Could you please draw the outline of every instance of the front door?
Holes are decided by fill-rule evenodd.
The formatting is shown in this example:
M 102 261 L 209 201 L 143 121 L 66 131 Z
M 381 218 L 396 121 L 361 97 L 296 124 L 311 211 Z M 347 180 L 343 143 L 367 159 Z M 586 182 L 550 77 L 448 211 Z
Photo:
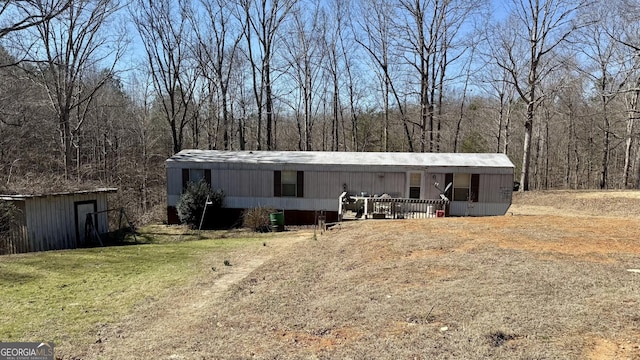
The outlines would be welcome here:
M 75 210 L 76 236 L 77 246 L 82 246 L 86 245 L 87 238 L 86 236 L 87 224 L 86 222 L 88 214 L 95 213 L 97 210 L 97 202 L 94 200 L 87 201 L 75 202 Z M 97 227 L 97 215 L 92 216 L 93 226 Z

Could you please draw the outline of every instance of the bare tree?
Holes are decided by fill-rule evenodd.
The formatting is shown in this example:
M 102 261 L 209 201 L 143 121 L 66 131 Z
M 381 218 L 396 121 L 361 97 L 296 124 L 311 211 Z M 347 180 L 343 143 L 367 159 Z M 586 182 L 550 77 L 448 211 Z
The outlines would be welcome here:
M 507 71 L 521 99 L 527 103 L 527 117 L 525 125 L 522 166 L 520 180 L 521 185 L 520 191 L 529 191 L 529 179 L 533 130 L 536 106 L 540 100 L 540 95 L 537 88 L 549 69 L 546 63 L 553 51 L 566 41 L 569 37 L 579 26 L 574 17 L 578 9 L 587 5 L 586 1 L 548 0 L 513 0 L 513 7 L 509 24 L 511 29 L 504 27 L 498 31 L 500 36 L 499 50 L 503 55 L 498 58 L 498 65 Z M 528 51 L 523 53 L 519 51 L 518 43 L 528 45 Z M 523 76 L 523 67 L 521 61 L 525 58 L 527 76 Z
M 577 68 L 583 74 L 591 81 L 598 98 L 600 108 L 598 114 L 601 119 L 602 143 L 602 151 L 599 186 L 602 190 L 609 187 L 609 176 L 610 158 L 613 144 L 611 140 L 617 136 L 613 127 L 615 120 L 609 105 L 615 101 L 624 89 L 624 85 L 633 81 L 628 77 L 634 73 L 635 63 L 627 60 L 623 47 L 616 39 L 620 39 L 622 35 L 622 28 L 617 15 L 609 4 L 594 4 L 589 11 L 584 13 L 582 17 L 588 20 L 590 25 L 579 30 L 577 34 L 577 47 L 581 60 Z
M 314 103 L 322 72 L 322 65 L 325 55 L 325 50 L 323 42 L 326 29 L 323 25 L 327 21 L 318 1 L 311 4 L 312 11 L 306 17 L 299 6 L 292 11 L 292 24 L 284 40 L 285 56 L 289 71 L 289 75 L 295 85 L 295 89 L 290 90 L 292 94 L 298 93 L 298 99 L 297 103 L 302 106 L 294 106 L 297 118 L 299 140 L 298 145 L 299 150 L 312 150 L 312 135 L 314 124 Z
M 50 0 L 46 1 L 36 0 L 7 0 L 0 2 L 0 20 L 2 24 L 0 27 L 0 39 L 12 32 L 24 30 L 41 24 L 49 21 L 57 17 L 69 8 L 74 1 L 68 0 Z M 22 16 L 15 17 L 18 13 Z
M 190 37 L 191 32 L 187 16 L 190 4 L 187 0 L 181 0 L 177 2 L 170 0 L 161 0 L 155 1 L 137 0 L 132 10 L 135 24 L 143 43 L 147 58 L 147 64 L 150 68 L 156 95 L 170 129 L 173 145 L 173 152 L 176 153 L 182 150 L 185 130 L 191 119 L 196 86 L 196 76 L 197 66 L 191 51 L 192 41 Z
M 394 15 L 394 8 L 387 3 L 373 0 L 365 0 L 362 8 L 363 18 L 359 25 L 362 31 L 360 35 L 356 37 L 356 42 L 361 45 L 368 54 L 378 72 L 378 76 L 381 80 L 382 84 L 382 95 L 384 103 L 384 114 L 383 141 L 385 148 L 389 148 L 388 141 L 388 135 L 390 108 L 389 97 L 393 96 L 400 114 L 404 131 L 408 144 L 409 151 L 414 152 L 414 146 L 409 126 L 410 121 L 408 116 L 405 102 L 401 100 L 402 96 L 394 81 L 392 71 L 392 65 L 390 58 L 392 55 L 392 18 Z
M 74 150 L 79 151 L 78 143 L 76 137 L 86 118 L 91 102 L 98 90 L 114 77 L 116 72 L 115 67 L 124 52 L 124 36 L 113 21 L 121 6 L 118 0 L 82 0 L 74 2 L 56 17 L 40 22 L 33 27 L 36 45 L 25 44 L 25 56 L 28 64 L 22 67 L 46 90 L 51 105 L 57 116 L 61 152 L 66 176 L 68 179 L 74 164 Z M 34 4 L 33 8 L 23 8 L 25 19 L 50 11 L 51 5 L 49 1 L 43 0 Z
M 204 13 L 204 18 L 199 25 L 200 20 L 195 13 L 190 14 L 198 41 L 196 48 L 196 52 L 201 74 L 210 84 L 208 89 L 217 93 L 222 112 L 223 146 L 226 151 L 231 148 L 232 121 L 230 108 L 229 89 L 234 62 L 242 34 L 241 28 L 234 28 L 233 17 L 225 1 L 219 0 L 200 0 Z
M 261 130 L 263 114 L 266 114 L 266 148 L 271 151 L 274 147 L 274 116 L 273 73 L 272 66 L 276 42 L 282 24 L 288 17 L 297 0 L 241 0 L 241 5 L 244 11 L 246 23 L 245 36 L 247 40 L 247 51 L 249 59 L 252 64 L 254 91 L 257 100 L 258 112 L 258 130 L 257 145 L 258 149 L 262 149 Z M 254 39 L 258 42 L 259 54 L 254 49 Z
M 495 133 L 496 143 L 496 152 L 501 153 L 508 154 L 510 141 L 510 134 L 509 130 L 511 122 L 511 118 L 512 110 L 515 98 L 515 90 L 509 81 L 508 74 L 501 68 L 494 66 L 496 62 L 489 59 L 480 75 L 481 81 L 485 83 L 486 87 L 485 91 L 493 97 L 498 102 L 494 108 L 497 113 L 497 128 Z
M 357 80 L 354 73 L 354 64 L 356 56 L 353 38 L 347 33 L 350 27 L 351 3 L 345 0 L 332 0 L 329 5 L 329 23 L 326 31 L 325 42 L 328 63 L 326 70 L 333 86 L 331 104 L 332 109 L 331 134 L 331 149 L 337 151 L 340 147 L 340 129 L 345 132 L 345 106 L 341 97 L 344 86 L 349 99 L 348 106 L 352 132 L 351 141 L 353 151 L 358 151 L 357 143 L 358 131 L 358 112 L 357 105 L 358 97 L 356 85 Z M 343 136 L 343 149 L 347 145 L 345 136 Z
M 635 170 L 632 169 L 633 158 L 633 147 L 638 148 L 638 140 L 635 132 L 636 124 L 640 116 L 640 26 L 638 26 L 640 5 L 633 1 L 621 0 L 608 5 L 615 5 L 616 14 L 625 26 L 620 33 L 608 34 L 618 42 L 623 45 L 626 51 L 628 78 L 627 82 L 623 86 L 623 90 L 625 94 L 626 120 L 625 143 L 625 152 L 622 179 L 622 186 L 626 188 L 631 187 L 632 179 L 635 173 L 636 180 L 634 187 L 640 190 L 640 150 L 636 149 L 637 155 L 635 162 Z

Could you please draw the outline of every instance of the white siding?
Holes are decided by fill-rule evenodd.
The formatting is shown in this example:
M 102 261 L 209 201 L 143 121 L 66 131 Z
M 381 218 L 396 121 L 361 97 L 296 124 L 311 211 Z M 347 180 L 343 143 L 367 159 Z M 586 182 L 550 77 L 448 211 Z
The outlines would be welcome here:
M 337 199 L 343 191 L 344 187 L 350 192 L 366 192 L 372 195 L 376 194 L 381 195 L 385 193 L 391 194 L 393 193 L 404 194 L 405 173 L 364 172 L 334 172 L 312 171 L 306 171 L 304 175 L 305 181 L 304 196 L 314 198 Z
M 213 190 L 222 189 L 226 196 L 239 196 L 264 197 L 273 195 L 273 171 L 257 170 L 223 170 L 213 169 L 211 176 L 211 186 Z
M 389 162 L 380 165 L 336 163 L 322 164 L 311 162 L 303 163 L 298 157 L 311 156 L 330 156 L 326 154 L 289 153 L 281 154 L 273 152 L 263 154 L 259 153 L 253 154 L 261 161 L 249 159 L 251 155 L 222 152 L 204 152 L 202 159 L 195 155 L 195 160 L 181 159 L 177 161 L 170 159 L 167 163 L 167 196 L 168 206 L 175 206 L 182 190 L 182 169 L 211 169 L 211 186 L 213 190 L 222 189 L 225 194 L 225 208 L 249 208 L 257 206 L 269 206 L 280 209 L 303 210 L 336 210 L 338 197 L 345 190 L 355 193 L 366 192 L 371 195 L 389 194 L 394 197 L 409 197 L 408 173 L 413 172 L 422 173 L 421 199 L 440 199 L 440 192 L 433 183 L 439 182 L 439 189 L 445 189 L 445 173 L 459 173 L 480 174 L 478 201 L 468 211 L 466 202 L 451 204 L 451 215 L 503 215 L 511 203 L 513 180 L 513 166 L 504 155 L 495 157 L 503 162 L 485 164 L 466 159 L 483 159 L 483 155 L 446 155 L 454 159 L 464 159 L 463 164 L 449 167 L 441 164 L 447 161 L 440 161 L 434 166 L 425 165 L 394 163 L 395 156 L 414 158 L 415 154 L 384 154 L 375 156 L 381 156 Z M 274 172 L 278 170 L 304 171 L 304 198 L 273 198 Z M 276 156 L 284 156 L 292 162 L 286 163 Z M 247 159 L 233 159 L 237 155 Z M 335 156 L 346 156 L 344 153 Z M 464 162 L 475 163 L 470 165 Z
M 179 195 L 182 191 L 182 168 L 167 168 L 167 194 L 175 195 Z M 175 203 L 172 204 L 175 205 Z
M 257 207 L 270 207 L 275 209 L 296 210 L 311 210 L 338 211 L 338 196 L 334 199 L 313 199 L 305 198 L 283 197 L 278 198 L 274 197 L 255 198 L 249 197 L 227 197 L 225 200 L 227 208 L 232 208 L 245 209 Z
M 358 192 L 364 191 L 369 193 L 382 195 L 383 193 L 396 194 L 404 197 L 405 189 L 405 173 L 345 172 L 319 171 L 304 171 L 304 198 L 327 199 L 337 200 L 342 192 L 344 184 L 349 191 Z M 247 170 L 243 169 L 235 170 L 228 169 L 224 170 L 212 169 L 211 174 L 211 188 L 214 190 L 223 189 L 226 198 L 235 197 L 268 198 L 273 196 L 273 190 L 274 170 Z M 171 168 L 167 172 L 170 177 L 167 181 L 167 198 L 169 207 L 176 205 L 182 190 L 182 169 Z M 234 207 L 227 201 L 227 207 Z
M 480 203 L 494 203 L 511 204 L 513 185 L 513 175 L 501 175 L 495 174 L 491 175 L 481 174 L 480 178 L 478 199 Z

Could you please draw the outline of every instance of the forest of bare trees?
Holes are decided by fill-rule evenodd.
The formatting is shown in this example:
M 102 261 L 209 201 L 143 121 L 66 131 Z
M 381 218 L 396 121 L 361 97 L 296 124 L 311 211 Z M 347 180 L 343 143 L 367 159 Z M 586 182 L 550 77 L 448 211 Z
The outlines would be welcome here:
M 640 188 L 639 106 L 640 77 L 640 2 L 633 0 L 500 0 L 150 0 L 10 0 L 0 3 L 0 190 L 23 189 L 46 190 L 60 184 L 120 187 L 121 201 L 138 219 L 147 218 L 155 207 L 164 206 L 164 159 L 183 149 L 458 152 L 505 152 L 516 165 L 516 179 L 523 189 Z

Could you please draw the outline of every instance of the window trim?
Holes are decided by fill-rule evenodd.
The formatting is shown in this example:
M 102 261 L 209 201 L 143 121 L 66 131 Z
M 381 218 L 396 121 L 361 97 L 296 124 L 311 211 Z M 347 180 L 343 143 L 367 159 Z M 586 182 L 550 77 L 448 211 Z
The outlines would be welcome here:
M 200 170 L 204 171 L 204 177 L 202 178 L 210 187 L 211 185 L 211 169 L 193 168 L 183 168 L 182 171 L 182 192 L 186 189 L 189 182 L 192 182 L 191 177 L 191 170 Z
M 448 173 L 450 174 L 446 174 L 447 184 L 450 182 L 453 184 L 447 193 L 447 197 L 453 201 L 462 201 L 479 202 L 479 187 L 480 174 L 466 173 L 456 173 L 456 175 L 467 174 L 469 178 L 468 194 L 466 200 L 455 200 L 455 188 L 464 189 L 464 187 L 456 187 L 455 180 L 454 182 L 455 177 L 453 173 Z
M 411 172 L 407 172 L 407 197 L 410 198 L 417 199 L 421 199 L 423 194 L 423 183 L 424 177 L 422 172 L 418 171 L 409 171 Z M 411 179 L 412 175 L 419 175 L 420 177 L 420 181 L 419 186 L 412 186 Z M 414 189 L 417 188 L 418 190 L 418 197 L 412 197 L 411 195 L 412 189 Z
M 292 197 L 296 198 L 300 198 L 304 197 L 304 171 L 292 171 L 297 173 L 296 174 L 295 195 L 291 196 L 287 196 L 283 195 L 283 188 L 282 175 L 282 170 L 274 170 L 274 179 L 273 183 L 274 187 L 274 197 L 285 197 L 289 198 Z M 292 170 L 283 170 L 285 171 L 290 171 Z

